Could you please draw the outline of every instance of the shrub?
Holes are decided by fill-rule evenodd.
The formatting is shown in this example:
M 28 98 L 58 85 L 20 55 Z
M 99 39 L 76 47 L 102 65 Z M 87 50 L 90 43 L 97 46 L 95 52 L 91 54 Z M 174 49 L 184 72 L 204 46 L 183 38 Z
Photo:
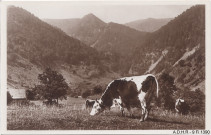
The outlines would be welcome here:
M 36 95 L 36 92 L 32 90 L 26 90 L 26 98 L 29 100 L 34 100 Z
M 199 90 L 201 89 L 197 89 L 194 91 L 188 91 L 190 90 L 183 91 L 182 96 L 188 104 L 190 107 L 190 111 L 193 112 L 199 112 L 204 113 L 205 111 L 205 97 L 204 93 Z
M 184 60 L 180 60 L 179 63 L 180 66 L 183 67 L 185 66 L 185 61 Z
M 93 94 L 101 94 L 103 91 L 103 89 L 101 85 L 98 85 L 94 87 L 93 90 Z
M 86 91 L 82 93 L 82 98 L 86 98 L 91 95 L 91 92 L 88 90 L 86 90 Z
M 160 88 L 159 95 L 158 104 L 159 106 L 163 105 L 164 108 L 170 110 L 174 109 L 175 99 L 173 98 L 173 94 L 176 90 L 176 87 L 174 83 L 174 77 L 173 77 L 166 73 L 163 73 L 158 80 L 159 84 L 159 90 Z

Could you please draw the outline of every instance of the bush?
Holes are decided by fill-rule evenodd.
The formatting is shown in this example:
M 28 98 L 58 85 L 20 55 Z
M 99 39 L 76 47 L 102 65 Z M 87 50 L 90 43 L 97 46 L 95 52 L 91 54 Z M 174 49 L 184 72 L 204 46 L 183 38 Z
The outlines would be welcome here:
M 197 89 L 194 91 L 188 91 L 190 90 L 183 91 L 182 96 L 183 97 L 190 107 L 190 112 L 198 112 L 205 113 L 205 97 L 204 93 L 199 90 L 201 89 Z
M 174 108 L 175 100 L 173 96 L 175 96 L 172 94 L 176 91 L 176 87 L 174 83 L 174 77 L 173 77 L 166 73 L 163 73 L 158 80 L 159 84 L 159 90 L 160 88 L 159 95 L 158 104 L 159 106 L 163 105 L 164 108 L 168 110 L 173 110 Z
M 36 95 L 36 92 L 32 90 L 26 90 L 26 96 L 27 100 L 34 100 Z
M 74 92 L 69 95 L 72 97 L 73 97 L 77 96 L 77 93 L 74 93 Z
M 94 87 L 93 90 L 93 94 L 101 94 L 103 91 L 103 89 L 101 85 L 98 85 Z
M 185 66 L 185 61 L 184 60 L 180 60 L 179 63 L 180 66 L 183 67 Z
M 86 91 L 82 93 L 82 98 L 86 98 L 91 95 L 91 92 L 88 90 L 86 90 Z

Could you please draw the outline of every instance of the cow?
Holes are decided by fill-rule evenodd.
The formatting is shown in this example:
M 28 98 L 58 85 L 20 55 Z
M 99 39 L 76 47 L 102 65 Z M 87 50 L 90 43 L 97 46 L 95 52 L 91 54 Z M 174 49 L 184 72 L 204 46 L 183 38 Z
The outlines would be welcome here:
M 85 103 L 86 109 L 91 108 L 92 108 L 95 102 L 95 100 L 89 99 L 87 99 Z
M 158 90 L 159 92 L 158 86 L 158 82 L 155 76 L 151 74 L 147 74 L 147 75 L 128 77 L 126 77 L 114 80 L 108 84 L 107 88 L 106 89 L 99 100 L 96 100 L 90 113 L 92 116 L 96 115 L 100 113 L 107 108 L 112 106 L 112 102 L 114 98 L 119 98 L 120 96 L 122 104 L 121 107 L 123 108 L 127 108 L 127 109 L 131 114 L 131 107 L 136 107 L 141 108 L 142 112 L 142 115 L 140 120 L 141 122 L 146 120 L 147 119 L 150 108 L 150 103 L 156 91 L 157 98 L 158 96 Z
M 53 105 L 57 105 L 57 104 L 56 100 L 52 99 L 54 100 L 45 100 L 43 101 L 43 105 L 47 105 L 48 106 Z
M 175 103 L 175 108 L 176 112 L 180 113 L 184 115 L 188 114 L 190 108 L 188 104 L 186 103 L 184 99 L 178 98 Z

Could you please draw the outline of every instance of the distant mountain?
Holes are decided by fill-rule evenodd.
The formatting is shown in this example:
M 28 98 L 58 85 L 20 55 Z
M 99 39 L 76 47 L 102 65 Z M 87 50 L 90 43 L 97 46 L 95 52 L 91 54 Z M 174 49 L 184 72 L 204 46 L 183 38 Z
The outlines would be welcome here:
M 59 28 L 65 32 L 69 35 L 74 37 L 82 41 L 88 45 L 92 47 L 96 48 L 100 51 L 111 51 L 119 54 L 120 53 L 126 53 L 139 43 L 143 37 L 146 33 L 144 32 L 140 32 L 136 30 L 130 28 L 121 24 L 113 23 L 114 22 L 109 23 L 105 23 L 98 18 L 94 15 L 93 14 L 89 14 L 80 19 L 59 19 L 55 20 L 51 19 L 45 19 L 44 21 L 50 24 Z M 129 46 L 127 45 L 130 44 Z
M 205 6 L 194 6 L 187 10 L 163 27 L 157 31 L 149 35 L 142 45 L 137 47 L 134 52 L 133 60 L 132 65 L 129 71 L 130 73 L 135 74 L 153 73 L 158 75 L 163 72 L 167 72 L 174 76 L 176 80 L 175 81 L 177 86 L 184 89 L 189 90 L 194 90 L 198 88 L 204 92 L 205 80 Z
M 102 28 L 104 28 L 106 24 L 106 23 L 101 20 L 94 15 L 93 14 L 89 14 L 80 19 L 45 19 L 44 21 L 50 24 L 59 28 L 65 32 L 70 36 L 71 36 L 80 40 L 88 45 L 92 44 L 98 39 L 99 35 L 99 33 L 101 33 Z
M 77 73 L 73 67 L 83 67 L 81 73 L 84 77 L 89 77 L 95 74 L 100 74 L 107 70 L 103 70 L 104 66 L 102 65 L 107 61 L 103 61 L 101 55 L 95 49 L 88 46 L 83 43 L 82 42 L 67 35 L 62 31 L 44 22 L 25 10 L 24 9 L 11 6 L 8 9 L 7 33 L 8 37 L 7 39 L 8 45 L 7 53 L 8 65 L 8 83 L 12 86 L 28 85 L 32 85 L 37 82 L 37 77 L 38 73 L 42 72 L 44 68 L 49 67 L 59 70 L 63 72 L 70 73 L 74 72 L 76 77 Z M 66 73 L 65 76 L 69 76 Z M 86 16 L 84 19 L 86 20 Z
M 168 22 L 172 20 L 172 18 L 157 19 L 153 18 L 150 18 L 146 19 L 142 19 L 130 22 L 125 24 L 125 25 L 140 31 L 151 32 L 153 32 L 159 29 L 163 26 L 167 24 Z
M 80 19 L 76 18 L 74 19 L 44 19 L 43 21 L 47 22 L 47 23 L 57 27 L 59 28 L 67 34 L 68 34 L 69 31 L 75 31 L 75 30 L 77 26 L 80 21 Z M 70 35 L 71 37 L 71 33 L 69 33 Z
M 109 23 L 105 23 L 103 22 L 98 18 L 92 14 L 89 14 L 80 19 L 59 20 L 50 20 L 52 19 L 44 20 L 48 23 L 61 29 L 70 35 L 78 39 L 79 39 L 88 45 L 92 47 L 97 49 L 100 53 L 110 61 L 110 68 L 113 70 L 120 72 L 125 72 L 125 70 L 128 70 L 128 66 L 121 67 L 121 63 L 125 61 L 125 59 L 132 55 L 132 52 L 136 46 L 138 46 L 144 41 L 145 37 L 148 34 L 145 32 L 141 32 L 124 25 L 116 23 L 111 22 Z M 74 20 L 74 24 L 73 21 Z

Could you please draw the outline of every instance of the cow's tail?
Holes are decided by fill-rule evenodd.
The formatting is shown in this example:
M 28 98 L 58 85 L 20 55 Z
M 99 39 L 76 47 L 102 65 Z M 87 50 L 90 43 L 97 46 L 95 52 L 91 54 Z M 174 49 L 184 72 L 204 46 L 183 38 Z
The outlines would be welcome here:
M 156 83 L 156 89 L 157 87 L 156 91 L 156 95 L 158 99 L 159 93 L 159 87 L 158 82 L 155 76 L 153 75 L 154 78 Z

